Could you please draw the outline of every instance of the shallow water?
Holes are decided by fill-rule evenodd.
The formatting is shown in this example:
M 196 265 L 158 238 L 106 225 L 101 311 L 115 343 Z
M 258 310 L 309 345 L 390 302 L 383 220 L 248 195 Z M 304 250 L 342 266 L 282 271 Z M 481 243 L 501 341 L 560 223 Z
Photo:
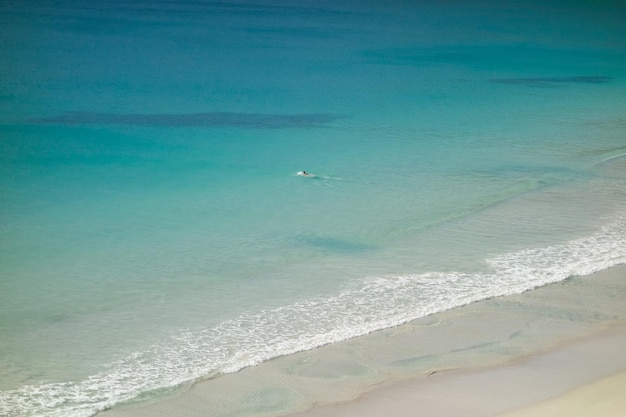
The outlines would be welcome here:
M 403 5 L 240 3 L 127 3 L 103 7 L 86 1 L 74 6 L 3 4 L 2 47 L 6 60 L 1 87 L 0 204 L 0 409 L 5 415 L 87 415 L 129 399 L 163 394 L 181 384 L 234 371 L 282 355 L 353 337 L 496 295 L 511 294 L 625 262 L 626 213 L 624 35 L 618 6 L 612 13 L 579 5 L 496 6 L 486 2 L 471 6 Z M 316 175 L 308 179 L 295 174 L 303 169 Z
M 102 413 L 102 417 L 150 416 L 173 415 L 182 417 L 195 415 L 212 416 L 270 416 L 289 415 L 313 408 L 311 416 L 336 411 L 333 407 L 357 398 L 370 391 L 394 385 L 408 379 L 408 385 L 441 375 L 445 378 L 449 371 L 458 372 L 487 369 L 487 373 L 498 373 L 492 368 L 515 362 L 534 362 L 537 368 L 535 355 L 592 335 L 596 336 L 614 325 L 623 326 L 626 314 L 623 303 L 625 269 L 621 266 L 586 277 L 576 277 L 517 295 L 497 297 L 428 316 L 410 323 L 315 349 L 281 357 L 235 373 L 203 381 L 191 387 L 184 387 L 172 397 L 162 397 L 157 401 L 132 402 Z M 540 382 L 542 397 L 556 394 L 572 383 L 572 375 L 581 376 L 581 368 L 589 379 L 624 368 L 615 351 L 613 361 L 589 361 L 579 363 L 560 357 L 557 349 L 555 356 L 538 368 L 555 370 L 555 361 L 568 363 L 561 374 L 555 374 Z M 507 395 L 507 401 L 516 401 Z

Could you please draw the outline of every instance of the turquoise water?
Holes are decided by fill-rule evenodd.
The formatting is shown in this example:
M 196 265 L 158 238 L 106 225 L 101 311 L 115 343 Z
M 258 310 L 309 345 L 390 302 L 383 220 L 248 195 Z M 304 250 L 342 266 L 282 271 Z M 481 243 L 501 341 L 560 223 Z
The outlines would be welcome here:
M 623 28 L 624 9 L 608 1 L 600 5 L 538 2 L 504 6 L 490 1 L 441 6 L 434 2 L 398 2 L 388 6 L 347 2 L 112 2 L 107 5 L 86 1 L 64 5 L 42 2 L 0 5 L 2 62 L 0 85 L 0 414 L 14 416 L 86 416 L 124 401 L 156 395 L 187 382 L 231 372 L 282 355 L 350 338 L 485 298 L 519 292 L 574 275 L 591 273 L 626 261 L 626 33 Z M 316 175 L 308 178 L 295 175 L 303 169 Z

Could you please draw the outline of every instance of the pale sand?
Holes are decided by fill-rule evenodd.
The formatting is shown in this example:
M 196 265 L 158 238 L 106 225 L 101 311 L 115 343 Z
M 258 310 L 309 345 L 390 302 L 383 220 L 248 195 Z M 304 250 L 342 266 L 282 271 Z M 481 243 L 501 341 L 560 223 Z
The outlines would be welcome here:
M 626 381 L 626 373 L 621 373 L 582 387 L 554 399 L 547 401 L 509 413 L 504 414 L 498 417 L 547 417 L 562 416 L 575 417 L 579 416 L 608 417 L 621 417 L 626 415 Z
M 397 417 L 476 417 L 499 416 L 503 417 L 592 416 L 620 417 L 626 415 L 626 402 L 623 395 L 626 390 L 626 327 L 622 326 L 605 331 L 598 335 L 570 342 L 555 349 L 502 365 L 481 369 L 440 372 L 424 378 L 385 385 L 368 393 L 353 401 L 314 408 L 308 412 L 297 414 L 298 417 L 383 417 L 387 415 Z
M 562 412 L 542 415 L 598 416 L 600 411 L 586 412 L 584 407 L 596 407 L 616 400 L 614 391 L 626 392 L 626 377 L 603 380 L 626 370 L 626 264 L 593 275 L 546 287 L 515 296 L 500 297 L 440 313 L 394 328 L 363 337 L 280 358 L 231 374 L 199 383 L 181 392 L 155 402 L 117 407 L 99 414 L 103 417 L 210 417 L 239 416 L 272 417 L 290 415 L 300 417 L 461 417 L 493 417 L 516 411 L 510 417 L 533 417 L 543 407 L 560 407 L 578 401 L 583 403 L 575 407 L 581 414 Z M 293 415 L 298 410 L 310 410 Z M 619 408 L 624 403 L 613 403 Z

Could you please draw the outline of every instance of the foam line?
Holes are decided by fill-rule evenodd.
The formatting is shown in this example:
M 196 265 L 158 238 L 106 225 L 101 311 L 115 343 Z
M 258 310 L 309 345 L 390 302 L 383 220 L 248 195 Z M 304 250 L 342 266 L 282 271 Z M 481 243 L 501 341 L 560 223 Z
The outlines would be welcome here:
M 516 294 L 547 284 L 561 281 L 573 275 L 587 275 L 626 262 L 626 217 L 622 217 L 595 234 L 548 247 L 528 249 L 488 259 L 491 270 L 480 274 L 457 272 L 430 272 L 421 274 L 380 276 L 367 279 L 361 286 L 345 290 L 333 296 L 308 299 L 273 309 L 247 313 L 205 330 L 180 332 L 164 342 L 135 353 L 110 364 L 101 372 L 81 381 L 31 385 L 0 393 L 0 415 L 60 417 L 86 417 L 121 402 L 130 400 L 143 393 L 175 387 L 186 382 L 203 379 L 210 375 L 232 373 L 279 356 L 287 355 L 399 325 L 425 316 L 496 296 Z

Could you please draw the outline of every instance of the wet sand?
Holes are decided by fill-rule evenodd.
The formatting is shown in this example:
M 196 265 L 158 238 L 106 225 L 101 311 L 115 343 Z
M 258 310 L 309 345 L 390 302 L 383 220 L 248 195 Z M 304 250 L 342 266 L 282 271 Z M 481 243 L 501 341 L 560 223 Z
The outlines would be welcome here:
M 535 417 L 549 415 L 594 415 L 614 416 L 611 410 L 622 409 L 623 401 L 615 397 L 615 392 L 626 391 L 626 264 L 584 277 L 576 277 L 517 295 L 498 297 L 439 313 L 393 328 L 273 360 L 244 370 L 193 384 L 165 397 L 157 397 L 148 402 L 118 406 L 101 413 L 99 417 L 215 417 L 219 416 L 256 417 L 369 417 L 392 416 Z M 555 414 L 540 414 L 574 407 L 579 414 L 561 411 Z
M 505 364 L 483 369 L 448 371 L 432 374 L 424 378 L 388 384 L 372 391 L 353 401 L 315 408 L 297 417 L 375 417 L 389 415 L 396 417 L 420 416 L 475 417 L 499 416 L 504 417 L 583 416 L 622 416 L 626 407 L 626 401 L 623 397 L 626 386 L 626 327 L 617 327 L 593 336 L 566 343 L 551 350 Z

